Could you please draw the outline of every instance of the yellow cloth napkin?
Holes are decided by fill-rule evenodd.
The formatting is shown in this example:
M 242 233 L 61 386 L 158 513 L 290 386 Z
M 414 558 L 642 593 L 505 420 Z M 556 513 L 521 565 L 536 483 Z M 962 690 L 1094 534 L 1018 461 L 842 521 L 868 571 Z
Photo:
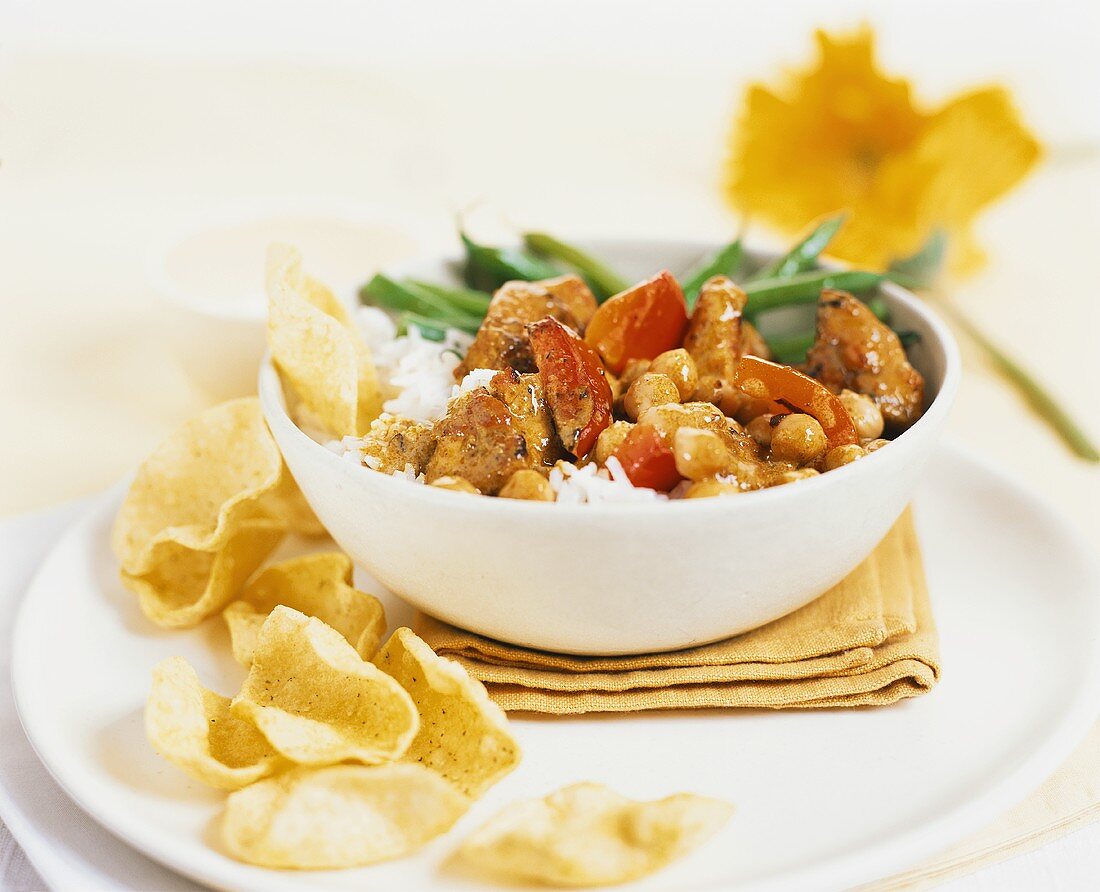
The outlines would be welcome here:
M 939 676 L 938 639 L 931 613 L 920 551 L 909 509 L 870 556 L 845 579 L 813 603 L 770 624 L 731 639 L 680 651 L 620 657 L 586 657 L 551 653 L 511 645 L 470 633 L 420 614 L 416 630 L 436 652 L 456 660 L 485 684 L 491 696 L 505 709 L 557 714 L 711 707 L 785 708 L 884 705 L 929 691 Z

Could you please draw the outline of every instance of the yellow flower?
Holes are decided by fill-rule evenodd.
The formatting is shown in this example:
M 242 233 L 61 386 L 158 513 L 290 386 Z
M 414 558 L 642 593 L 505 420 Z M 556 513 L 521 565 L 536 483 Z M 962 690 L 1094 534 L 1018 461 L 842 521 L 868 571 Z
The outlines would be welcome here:
M 730 202 L 740 211 L 794 233 L 819 216 L 847 208 L 850 218 L 830 246 L 830 254 L 857 264 L 879 268 L 917 251 L 935 229 L 946 230 L 959 257 L 971 264 L 981 255 L 970 236 L 970 225 L 979 211 L 1022 179 L 1040 157 L 1039 143 L 1021 124 L 1006 91 L 994 86 L 960 96 L 935 111 L 920 108 L 913 100 L 908 81 L 886 77 L 875 65 L 873 35 L 867 27 L 842 39 L 817 31 L 819 57 L 816 66 L 792 75 L 780 90 L 753 84 L 748 90 L 739 123 L 731 137 L 725 187 Z

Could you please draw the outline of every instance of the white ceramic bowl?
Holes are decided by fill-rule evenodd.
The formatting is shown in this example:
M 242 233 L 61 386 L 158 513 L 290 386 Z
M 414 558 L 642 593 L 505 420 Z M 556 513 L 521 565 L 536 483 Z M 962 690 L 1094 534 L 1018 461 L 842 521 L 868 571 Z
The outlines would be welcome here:
M 921 419 L 892 443 L 857 462 L 815 478 L 737 497 L 648 504 L 553 505 L 461 494 L 414 484 L 353 465 L 302 433 L 287 416 L 278 377 L 268 362 L 261 371 L 259 390 L 268 424 L 305 496 L 340 547 L 390 589 L 419 609 L 458 626 L 514 644 L 576 654 L 626 654 L 683 648 L 716 640 L 763 625 L 810 602 L 844 577 L 875 547 L 908 503 L 940 436 L 961 376 L 958 349 L 947 327 L 915 296 L 892 285 L 883 292 L 898 327 L 919 331 L 922 341 L 910 352 L 934 398 Z M 642 278 L 665 266 L 677 272 L 690 266 L 709 246 L 682 242 L 605 241 L 588 243 L 592 250 L 631 277 Z M 402 271 L 427 277 L 448 275 L 451 262 L 443 260 Z

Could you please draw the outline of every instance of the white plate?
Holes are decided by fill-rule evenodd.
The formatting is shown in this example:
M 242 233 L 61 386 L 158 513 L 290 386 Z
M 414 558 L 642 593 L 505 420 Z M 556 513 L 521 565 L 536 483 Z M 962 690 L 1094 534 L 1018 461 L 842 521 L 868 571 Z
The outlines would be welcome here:
M 651 797 L 688 789 L 728 798 L 739 807 L 728 828 L 704 849 L 641 885 L 647 888 L 821 889 L 856 884 L 905 868 L 978 827 L 1037 787 L 1084 735 L 1100 705 L 1100 580 L 1089 551 L 1051 511 L 1009 479 L 954 448 L 939 452 L 915 506 L 942 643 L 944 679 L 930 695 L 889 708 L 808 712 L 722 711 L 514 721 L 527 753 L 523 765 L 479 802 L 455 831 L 414 857 L 368 869 L 318 873 L 270 872 L 239 864 L 219 852 L 215 825 L 223 796 L 191 781 L 152 753 L 142 734 L 141 713 L 151 666 L 170 654 L 187 656 L 207 683 L 230 693 L 241 678 L 219 620 L 187 633 L 153 630 L 119 583 L 106 540 L 116 500 L 105 501 L 59 543 L 26 596 L 15 634 L 13 686 L 24 727 L 41 758 L 68 793 L 96 820 L 144 853 L 202 882 L 230 889 L 478 889 L 480 882 L 439 866 L 466 832 L 503 804 L 582 779 L 600 780 L 631 795 Z

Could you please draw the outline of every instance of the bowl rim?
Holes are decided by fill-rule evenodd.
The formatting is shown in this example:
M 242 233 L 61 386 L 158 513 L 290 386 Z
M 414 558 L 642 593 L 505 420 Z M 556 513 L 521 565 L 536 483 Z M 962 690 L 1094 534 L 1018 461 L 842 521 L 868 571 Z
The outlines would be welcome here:
M 725 498 L 555 504 L 551 511 L 542 502 L 494 497 L 445 490 L 359 467 L 384 491 L 391 486 L 394 496 L 426 501 L 427 505 L 442 508 L 464 507 L 503 515 L 526 515 L 533 511 L 544 517 L 594 518 L 636 513 L 671 512 L 700 514 L 729 513 L 751 510 L 751 506 L 802 498 L 804 494 L 842 486 L 854 474 L 868 474 L 889 460 L 889 449 L 881 449 L 845 466 L 795 483 L 744 493 L 737 498 Z M 916 432 L 942 423 L 952 408 L 962 375 L 962 361 L 957 341 L 944 320 L 917 295 L 893 282 L 883 281 L 878 287 L 891 299 L 922 320 L 943 352 L 944 361 L 943 378 L 936 394 L 921 418 L 892 442 L 898 442 Z M 320 463 L 328 462 L 333 471 L 345 471 L 353 467 L 349 461 L 303 431 L 289 416 L 280 381 L 269 352 L 265 352 L 258 376 L 258 391 L 264 416 L 271 427 L 290 428 L 290 435 L 307 442 Z M 675 246 L 684 249 L 714 250 L 719 245 L 704 240 L 606 237 L 578 240 L 584 246 L 637 249 Z M 414 267 L 432 260 L 451 264 L 459 259 L 454 253 L 413 258 L 398 267 Z M 778 256 L 780 252 L 748 246 L 745 253 L 765 259 Z M 825 268 L 845 268 L 838 264 L 822 263 Z

